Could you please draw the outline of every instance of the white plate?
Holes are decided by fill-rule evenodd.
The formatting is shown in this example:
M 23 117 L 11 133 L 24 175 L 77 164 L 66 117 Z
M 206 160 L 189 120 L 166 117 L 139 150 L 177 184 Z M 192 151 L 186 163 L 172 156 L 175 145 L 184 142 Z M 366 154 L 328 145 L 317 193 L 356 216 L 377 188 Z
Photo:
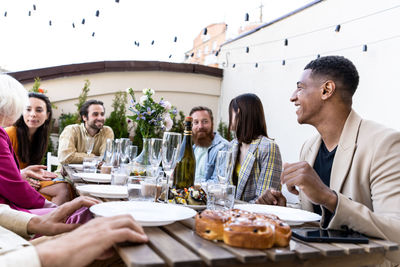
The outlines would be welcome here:
M 111 176 L 110 174 L 92 173 L 75 173 L 74 176 L 79 177 L 88 182 L 101 183 L 110 183 L 111 181 Z
M 291 225 L 298 225 L 307 222 L 319 221 L 321 218 L 321 216 L 315 213 L 299 209 L 271 205 L 249 204 L 237 204 L 233 207 L 240 209 L 246 210 L 247 211 L 260 213 L 273 214 L 277 216 L 282 220 Z
M 136 201 L 120 201 L 118 202 L 104 202 L 90 207 L 90 211 L 97 216 L 102 216 L 106 217 L 124 214 L 130 214 L 143 226 L 160 226 L 170 224 L 176 221 L 184 220 L 192 217 L 196 215 L 196 211 L 192 209 L 182 206 L 161 203 Z
M 78 186 L 75 188 L 81 192 L 81 193 L 86 194 L 84 193 L 89 194 L 93 196 L 107 198 L 127 198 L 128 196 L 127 190 L 126 186 L 110 185 L 99 185 L 91 184 L 89 185 L 84 185 Z
M 68 166 L 73 168 L 77 170 L 83 170 L 83 164 L 68 164 Z
M 176 205 L 190 208 L 196 210 L 203 210 L 207 208 L 207 206 L 205 205 L 190 205 L 178 204 L 174 204 L 172 205 Z

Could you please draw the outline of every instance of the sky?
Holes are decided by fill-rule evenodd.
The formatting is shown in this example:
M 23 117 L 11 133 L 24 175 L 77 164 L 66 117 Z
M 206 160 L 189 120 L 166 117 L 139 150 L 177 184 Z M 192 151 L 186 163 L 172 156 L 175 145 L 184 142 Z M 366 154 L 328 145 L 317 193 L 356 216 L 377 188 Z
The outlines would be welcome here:
M 0 0 L 0 68 L 10 71 L 16 71 L 76 63 L 110 60 L 148 60 L 178 62 L 182 62 L 184 58 L 184 53 L 192 48 L 194 38 L 209 24 L 224 22 L 228 24 L 228 34 L 230 38 L 237 35 L 238 28 L 245 23 L 245 14 L 249 13 L 250 22 L 260 21 L 260 5 L 263 5 L 263 23 L 268 22 L 309 3 L 311 0 L 144 0 L 109 0 Z M 139 43 L 139 47 L 134 45 L 135 41 Z M 95 16 L 98 9 L 99 17 Z M 84 18 L 86 23 L 81 24 Z M 176 36 L 178 41 L 173 42 Z

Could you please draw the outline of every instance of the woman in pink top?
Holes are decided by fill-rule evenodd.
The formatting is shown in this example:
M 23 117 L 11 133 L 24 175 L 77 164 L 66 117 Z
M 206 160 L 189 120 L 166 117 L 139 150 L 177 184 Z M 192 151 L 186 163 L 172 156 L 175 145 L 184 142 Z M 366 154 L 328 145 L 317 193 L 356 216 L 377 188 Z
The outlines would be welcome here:
M 29 102 L 27 91 L 24 88 L 20 83 L 10 76 L 4 74 L 0 74 L 0 204 L 6 204 L 14 209 L 37 214 L 44 214 L 49 212 L 57 206 L 53 203 L 46 200 L 43 196 L 30 186 L 28 182 L 21 177 L 18 161 L 16 157 L 9 138 L 6 132 L 2 127 L 6 127 L 11 125 L 19 118 L 22 113 L 24 108 Z M 86 221 L 92 217 L 86 208 L 82 208 L 69 218 L 70 222 L 82 221 Z

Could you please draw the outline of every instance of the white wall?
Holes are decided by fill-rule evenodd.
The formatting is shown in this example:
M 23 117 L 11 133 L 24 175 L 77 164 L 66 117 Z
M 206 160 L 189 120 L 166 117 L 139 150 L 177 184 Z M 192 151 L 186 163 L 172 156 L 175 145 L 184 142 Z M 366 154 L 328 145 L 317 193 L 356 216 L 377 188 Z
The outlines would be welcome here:
M 142 96 L 142 88 L 151 88 L 156 91 L 154 98 L 159 101 L 161 97 L 169 101 L 186 115 L 188 115 L 192 107 L 199 105 L 204 105 L 210 107 L 218 118 L 218 107 L 220 94 L 221 78 L 200 74 L 177 72 L 153 71 L 125 71 L 123 72 L 108 72 L 93 74 L 88 74 L 45 80 L 41 82 L 41 88 L 48 90 L 47 94 L 52 102 L 58 107 L 54 112 L 54 117 L 58 118 L 61 113 L 76 112 L 76 107 L 77 99 L 83 87 L 85 80 L 88 79 L 91 83 L 88 99 L 97 99 L 104 102 L 106 111 L 107 118 L 112 110 L 111 104 L 116 91 L 123 91 L 128 87 L 133 87 L 137 100 Z M 33 83 L 23 84 L 27 89 L 32 88 Z M 128 95 L 128 100 L 130 103 L 130 98 Z
M 342 55 L 350 59 L 357 66 L 360 76 L 360 83 L 354 98 L 353 108 L 363 117 L 374 120 L 393 128 L 400 129 L 399 118 L 400 106 L 397 102 L 400 97 L 400 86 L 396 79 L 400 76 L 400 69 L 397 64 L 400 60 L 400 32 L 399 27 L 400 7 L 348 23 L 342 23 L 347 21 L 393 7 L 400 4 L 400 0 L 384 0 L 380 1 L 364 0 L 326 0 L 296 14 L 222 47 L 219 58 L 220 64 L 228 62 L 229 66 L 224 68 L 224 75 L 221 91 L 220 108 L 222 119 L 228 122 L 228 106 L 231 99 L 239 94 L 250 92 L 257 94 L 263 102 L 269 135 L 275 138 L 281 150 L 283 161 L 292 162 L 297 161 L 302 143 L 314 134 L 315 130 L 310 126 L 298 125 L 293 104 L 289 100 L 304 67 L 310 60 L 315 59 L 317 55 Z M 362 52 L 362 44 L 368 44 L 368 52 Z M 335 32 L 336 24 L 342 24 L 340 32 Z M 374 42 L 394 36 L 398 37 L 390 40 Z M 285 47 L 283 40 L 288 37 L 289 45 Z M 303 36 L 292 37 L 307 32 L 314 32 Z M 245 46 L 250 46 L 250 54 L 245 51 Z M 286 59 L 286 66 L 282 65 L 282 59 Z M 260 65 L 257 69 L 253 66 L 256 62 Z M 236 68 L 231 67 L 235 62 Z

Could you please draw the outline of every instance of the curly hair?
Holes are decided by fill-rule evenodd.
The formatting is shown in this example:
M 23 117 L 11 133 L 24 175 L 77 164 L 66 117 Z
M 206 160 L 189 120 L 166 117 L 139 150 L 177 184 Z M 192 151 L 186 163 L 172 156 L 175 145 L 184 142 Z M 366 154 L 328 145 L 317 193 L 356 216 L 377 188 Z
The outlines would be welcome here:
M 326 56 L 311 61 L 305 66 L 304 70 L 311 69 L 311 76 L 323 76 L 334 81 L 336 85 L 340 92 L 342 99 L 347 102 L 351 102 L 354 94 L 358 86 L 359 80 L 359 75 L 357 70 L 354 64 L 348 59 L 342 56 Z

